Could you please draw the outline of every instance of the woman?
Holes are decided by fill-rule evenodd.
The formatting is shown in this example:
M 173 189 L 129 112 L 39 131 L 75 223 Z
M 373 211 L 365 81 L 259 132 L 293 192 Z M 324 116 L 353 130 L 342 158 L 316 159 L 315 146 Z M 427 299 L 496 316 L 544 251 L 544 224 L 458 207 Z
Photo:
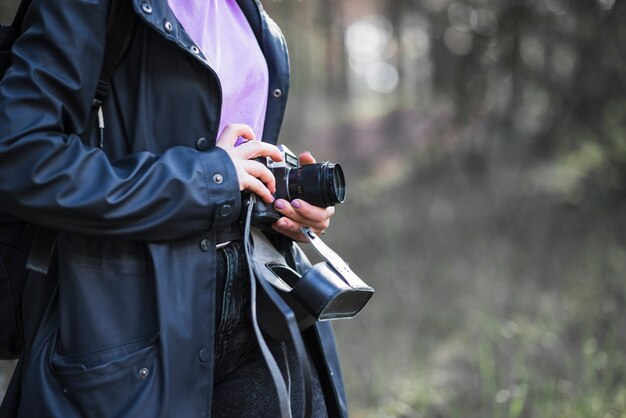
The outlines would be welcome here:
M 33 223 L 58 230 L 55 255 L 49 277 L 30 275 L 23 297 L 25 348 L 0 410 L 1 416 L 165 416 L 277 416 L 277 398 L 250 328 L 248 282 L 241 242 L 224 231 L 238 229 L 242 190 L 254 192 L 269 204 L 275 183 L 270 172 L 252 158 L 265 155 L 280 160 L 276 146 L 288 90 L 288 59 L 283 37 L 256 0 L 131 0 L 138 23 L 126 55 L 117 68 L 102 114 L 105 127 L 101 148 L 85 145 L 78 135 L 91 130 L 90 112 L 103 62 L 109 0 L 71 0 L 62 2 L 34 0 L 24 20 L 23 33 L 13 47 L 13 64 L 0 83 L 0 208 Z M 303 335 L 317 370 L 314 386 L 313 416 L 347 415 L 332 329 L 319 323 Z M 301 261 L 292 240 L 301 240 L 299 225 L 308 225 L 321 233 L 327 226 L 334 209 L 319 209 L 302 201 L 273 203 L 284 216 L 275 225 L 277 247 L 295 263 Z M 271 344 L 286 375 L 293 374 L 294 356 L 291 345 Z M 294 379 L 290 387 L 293 414 L 302 411 L 302 390 Z M 300 157 L 303 164 L 315 161 L 307 152 Z

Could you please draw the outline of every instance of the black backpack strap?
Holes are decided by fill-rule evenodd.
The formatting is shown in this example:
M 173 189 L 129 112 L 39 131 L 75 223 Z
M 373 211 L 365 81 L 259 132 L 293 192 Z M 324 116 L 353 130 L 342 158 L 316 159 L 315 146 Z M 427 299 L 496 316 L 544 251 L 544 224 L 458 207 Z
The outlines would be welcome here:
M 105 52 L 100 78 L 92 107 L 87 130 L 81 137 L 84 142 L 88 143 L 92 128 L 95 124 L 99 112 L 111 89 L 111 81 L 116 70 L 131 44 L 137 24 L 137 19 L 132 8 L 132 2 L 128 0 L 112 0 L 110 6 L 107 22 L 107 34 Z M 33 242 L 28 256 L 26 268 L 43 274 L 47 274 L 56 243 L 56 231 L 41 227 L 36 227 Z M 13 23 L 18 22 L 20 26 L 31 0 L 23 0 Z M 102 132 L 100 144 L 102 147 Z
M 92 109 L 89 121 L 86 129 L 81 136 L 84 142 L 88 144 L 104 148 L 104 119 L 102 111 L 102 105 L 106 100 L 110 92 L 112 79 L 117 68 L 130 47 L 132 40 L 133 40 L 138 20 L 133 9 L 132 1 L 128 0 L 111 0 L 107 22 L 107 33 L 105 53 L 102 68 L 95 95 L 92 104 Z M 91 135 L 97 121 L 99 132 L 99 144 L 90 144 Z
M 132 6 L 132 1 L 126 0 L 112 0 L 110 6 L 107 24 L 107 33 L 105 53 L 99 81 L 93 104 L 96 109 L 102 106 L 110 91 L 111 87 L 111 81 L 116 70 L 129 48 L 133 38 L 137 24 L 137 18 Z
M 32 0 L 22 0 L 19 6 L 16 14 L 14 18 L 13 22 L 11 26 L 16 29 L 20 30 L 26 13 L 26 11 L 30 5 L 31 1 Z

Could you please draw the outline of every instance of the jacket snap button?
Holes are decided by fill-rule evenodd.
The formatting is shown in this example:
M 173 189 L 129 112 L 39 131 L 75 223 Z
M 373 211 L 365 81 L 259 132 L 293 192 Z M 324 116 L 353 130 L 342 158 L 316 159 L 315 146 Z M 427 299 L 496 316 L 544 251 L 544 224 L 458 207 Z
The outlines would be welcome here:
M 173 28 L 173 26 L 171 22 L 170 21 L 166 21 L 164 24 L 164 27 L 165 29 L 168 33 L 172 32 Z
M 205 238 L 200 241 L 200 247 L 201 251 L 206 252 L 210 251 L 209 250 L 209 241 Z
M 232 207 L 230 205 L 226 204 L 221 207 L 220 208 L 218 213 L 220 217 L 226 217 L 230 215 L 232 211 Z
M 281 89 L 274 89 L 273 92 L 273 96 L 277 98 L 279 98 L 281 97 L 283 93 Z
M 141 7 L 144 13 L 149 14 L 151 14 L 153 10 L 150 4 L 146 3 L 143 3 Z
M 204 151 L 209 149 L 210 145 L 208 139 L 204 137 L 200 137 L 196 142 L 196 148 L 201 151 Z
M 144 378 L 148 377 L 149 373 L 149 370 L 146 368 L 141 368 L 139 371 L 139 377 L 143 379 Z
M 213 181 L 217 184 L 221 184 L 223 181 L 223 176 L 220 174 L 215 174 L 213 178 Z
M 203 361 L 203 363 L 208 361 L 210 356 L 209 349 L 207 348 L 202 348 L 199 353 L 199 358 L 202 363 Z
M 198 55 L 200 51 L 198 47 L 194 45 L 193 44 L 190 48 L 191 52 L 195 54 L 196 55 Z

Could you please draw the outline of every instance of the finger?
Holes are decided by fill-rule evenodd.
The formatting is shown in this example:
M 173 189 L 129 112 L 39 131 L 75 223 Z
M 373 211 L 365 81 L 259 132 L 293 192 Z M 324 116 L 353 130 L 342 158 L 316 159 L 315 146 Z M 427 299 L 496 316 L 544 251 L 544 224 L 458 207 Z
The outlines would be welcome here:
M 301 199 L 295 199 L 289 203 L 291 203 L 291 207 L 303 218 L 319 222 L 324 221 L 330 219 L 334 215 L 335 211 L 334 206 L 323 208 L 313 205 Z
M 272 225 L 272 228 L 276 231 L 282 234 L 287 236 L 295 241 L 300 242 L 305 242 L 307 241 L 302 232 L 300 228 L 302 225 L 288 218 L 284 217 L 281 218 Z
M 225 127 L 219 137 L 216 145 L 224 149 L 229 149 L 234 147 L 237 141 L 240 137 L 246 140 L 252 140 L 256 138 L 256 136 L 252 130 L 248 125 L 244 124 L 229 124 L 225 126 Z
M 300 213 L 300 210 L 295 208 L 294 205 L 283 199 L 277 199 L 274 203 L 274 208 L 283 215 L 300 224 L 303 225 L 309 226 L 315 230 L 322 231 L 328 228 L 330 223 L 330 218 L 334 213 L 334 208 L 321 208 L 308 204 L 307 205 L 311 207 L 307 209 L 307 214 Z
M 317 163 L 315 159 L 310 152 L 307 151 L 300 154 L 299 159 L 300 165 L 305 165 Z
M 269 204 L 273 203 L 274 199 L 272 194 L 262 181 L 248 174 L 244 182 L 244 188 L 257 195 L 265 202 Z
M 264 183 L 271 193 L 276 193 L 276 187 L 275 178 L 272 172 L 263 164 L 259 162 L 252 160 L 247 160 L 243 162 L 243 169 L 250 175 L 258 179 L 263 183 Z
M 240 158 L 248 160 L 260 157 L 270 157 L 274 161 L 283 161 L 283 157 L 279 149 L 274 145 L 258 141 L 250 141 L 236 148 L 233 152 Z
M 326 228 L 330 218 L 335 214 L 335 207 L 322 208 L 312 205 L 300 199 L 296 199 L 291 202 L 288 202 L 283 199 L 278 199 L 274 204 L 275 209 L 279 211 L 283 215 L 302 223 L 313 226 L 316 225 L 320 227 Z
M 300 222 L 304 222 L 305 220 L 293 207 L 290 202 L 284 199 L 277 199 L 274 203 L 274 208 L 282 215 L 295 221 Z

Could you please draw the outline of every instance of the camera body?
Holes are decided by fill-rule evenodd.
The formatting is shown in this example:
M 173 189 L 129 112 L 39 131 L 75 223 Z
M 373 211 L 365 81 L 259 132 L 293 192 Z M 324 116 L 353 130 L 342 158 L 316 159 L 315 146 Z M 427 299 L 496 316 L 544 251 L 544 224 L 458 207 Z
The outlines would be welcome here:
M 298 198 L 316 206 L 325 208 L 345 201 L 345 180 L 342 168 L 338 163 L 324 162 L 301 166 L 297 156 L 284 145 L 279 145 L 278 147 L 284 159 L 282 162 L 276 162 L 268 157 L 263 157 L 258 160 L 265 164 L 275 177 L 276 185 L 275 199 L 283 199 L 290 201 Z M 254 204 L 252 216 L 252 226 L 271 231 L 271 225 L 283 216 L 271 204 L 267 204 L 259 199 Z

